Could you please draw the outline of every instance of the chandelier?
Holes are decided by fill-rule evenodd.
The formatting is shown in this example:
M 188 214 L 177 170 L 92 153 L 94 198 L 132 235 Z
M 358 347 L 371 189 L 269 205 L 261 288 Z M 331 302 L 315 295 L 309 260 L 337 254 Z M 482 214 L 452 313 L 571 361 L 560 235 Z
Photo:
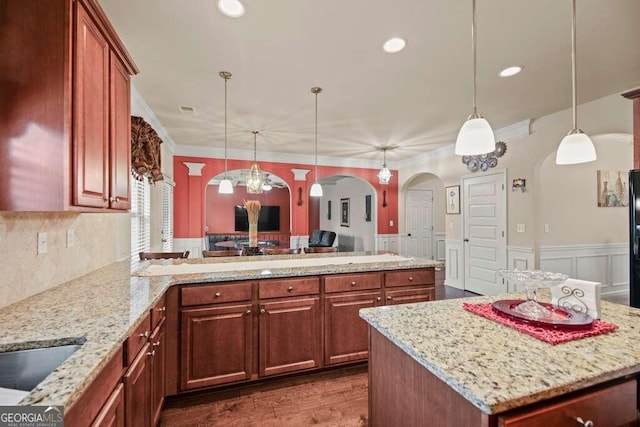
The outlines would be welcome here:
M 389 169 L 386 164 L 386 155 L 387 147 L 383 148 L 382 147 L 383 155 L 383 166 L 380 170 L 377 175 L 380 184 L 384 185 L 388 185 L 393 175 Z
M 246 192 L 250 194 L 259 194 L 263 193 L 263 185 L 265 181 L 265 177 L 263 172 L 260 169 L 257 163 L 256 156 L 256 138 L 259 131 L 252 131 L 254 138 L 254 162 L 246 176 Z

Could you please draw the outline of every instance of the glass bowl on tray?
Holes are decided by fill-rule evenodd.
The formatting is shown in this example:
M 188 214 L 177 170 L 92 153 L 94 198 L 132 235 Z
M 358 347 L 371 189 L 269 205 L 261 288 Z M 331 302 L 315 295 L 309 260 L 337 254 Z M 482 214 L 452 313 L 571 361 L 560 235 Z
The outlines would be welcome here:
M 547 288 L 564 283 L 568 278 L 566 274 L 535 270 L 501 269 L 496 273 L 513 284 L 521 285 L 525 288 L 527 299 L 521 303 L 516 305 L 509 305 L 509 312 L 505 314 L 511 315 L 515 312 L 526 318 L 536 320 L 551 319 L 558 314 L 553 310 L 549 304 L 539 304 L 537 291 L 541 288 Z

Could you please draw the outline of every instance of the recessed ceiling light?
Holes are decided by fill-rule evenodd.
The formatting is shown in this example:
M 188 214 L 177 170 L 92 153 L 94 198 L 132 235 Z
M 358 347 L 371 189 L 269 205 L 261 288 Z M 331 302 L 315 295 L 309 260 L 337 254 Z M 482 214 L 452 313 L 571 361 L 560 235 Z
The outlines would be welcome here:
M 522 71 L 522 67 L 518 66 L 512 66 L 507 68 L 506 68 L 499 72 L 499 76 L 502 77 L 510 77 L 515 75 L 521 72 Z
M 405 39 L 395 37 L 386 41 L 383 46 L 384 51 L 388 52 L 389 53 L 396 53 L 404 49 L 407 43 Z
M 238 0 L 218 0 L 218 7 L 221 12 L 225 15 L 234 18 L 238 18 L 244 15 L 245 10 L 243 4 Z

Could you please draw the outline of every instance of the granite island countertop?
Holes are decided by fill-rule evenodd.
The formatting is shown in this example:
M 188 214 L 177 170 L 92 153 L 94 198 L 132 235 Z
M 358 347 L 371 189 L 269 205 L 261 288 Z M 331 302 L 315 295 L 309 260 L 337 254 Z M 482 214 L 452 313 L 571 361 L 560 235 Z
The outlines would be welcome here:
M 426 259 L 400 258 L 385 262 L 328 264 L 318 266 L 288 267 L 281 262 L 277 268 L 252 268 L 260 260 L 316 259 L 355 257 L 376 254 L 364 253 L 331 253 L 333 254 L 277 255 L 266 257 L 248 257 L 160 260 L 131 263 L 129 260 L 112 264 L 6 307 L 0 309 L 0 352 L 78 343 L 82 346 L 26 396 L 20 403 L 26 405 L 70 405 L 76 400 L 170 286 L 174 285 L 273 278 L 431 267 L 442 265 L 442 263 Z M 149 276 L 142 275 L 150 266 L 222 264 L 221 263 L 237 264 L 239 268 L 220 272 Z
M 373 327 L 429 371 L 485 413 L 494 414 L 640 372 L 640 309 L 602 301 L 602 320 L 618 325 L 619 329 L 610 333 L 555 345 L 551 345 L 508 327 L 468 312 L 462 306 L 464 302 L 474 303 L 489 302 L 502 299 L 523 298 L 522 294 L 505 294 L 488 297 L 478 297 L 362 309 L 359 315 Z

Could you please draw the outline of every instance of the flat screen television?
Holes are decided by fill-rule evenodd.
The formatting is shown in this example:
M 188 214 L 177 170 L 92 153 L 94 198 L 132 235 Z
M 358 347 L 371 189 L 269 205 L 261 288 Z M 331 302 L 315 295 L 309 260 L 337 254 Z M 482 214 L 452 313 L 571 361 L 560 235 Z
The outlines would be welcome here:
M 280 206 L 274 206 L 262 205 L 260 211 L 258 221 L 258 232 L 275 231 L 280 231 Z M 248 231 L 248 217 L 246 209 L 242 206 L 236 206 L 234 207 L 235 221 L 235 231 Z

